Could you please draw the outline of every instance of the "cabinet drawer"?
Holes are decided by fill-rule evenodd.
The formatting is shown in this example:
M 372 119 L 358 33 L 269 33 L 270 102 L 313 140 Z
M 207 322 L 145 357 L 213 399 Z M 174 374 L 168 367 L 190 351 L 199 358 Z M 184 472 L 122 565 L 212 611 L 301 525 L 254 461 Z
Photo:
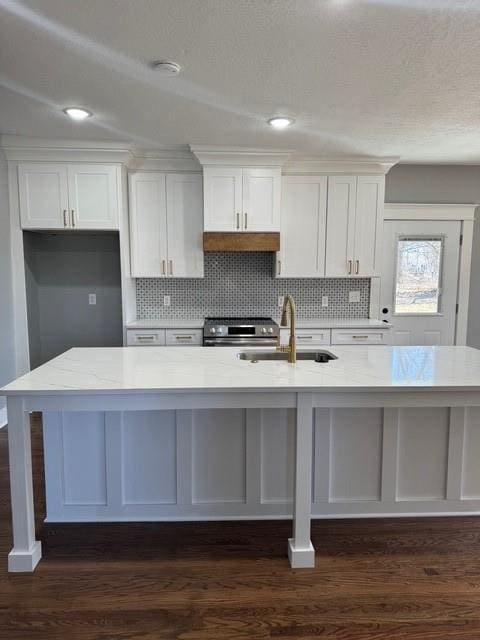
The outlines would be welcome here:
M 127 346 L 165 346 L 165 329 L 160 329 L 150 330 L 146 329 L 136 330 L 138 329 L 127 330 Z
M 310 330 L 306 329 L 296 330 L 297 347 L 301 347 L 305 345 L 330 345 L 331 334 L 330 329 L 316 329 Z
M 166 346 L 201 346 L 203 342 L 203 333 L 202 329 L 184 330 L 166 329 Z
M 373 329 L 346 330 L 332 329 L 331 344 L 334 345 L 351 345 L 355 344 L 384 345 L 389 345 L 389 330 Z

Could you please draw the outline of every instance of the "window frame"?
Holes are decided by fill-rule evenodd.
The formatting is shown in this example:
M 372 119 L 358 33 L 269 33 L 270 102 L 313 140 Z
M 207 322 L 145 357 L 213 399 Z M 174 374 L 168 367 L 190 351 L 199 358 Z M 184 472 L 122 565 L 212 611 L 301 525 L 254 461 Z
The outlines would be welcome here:
M 444 264 L 445 242 L 446 238 L 445 234 L 405 234 L 397 233 L 395 237 L 395 262 L 393 275 L 392 294 L 392 315 L 401 318 L 415 317 L 416 318 L 443 317 L 443 296 Z M 404 313 L 396 311 L 396 298 L 397 286 L 398 264 L 398 244 L 400 240 L 407 241 L 441 241 L 441 250 L 439 268 L 438 291 L 438 297 L 437 312 L 429 313 Z

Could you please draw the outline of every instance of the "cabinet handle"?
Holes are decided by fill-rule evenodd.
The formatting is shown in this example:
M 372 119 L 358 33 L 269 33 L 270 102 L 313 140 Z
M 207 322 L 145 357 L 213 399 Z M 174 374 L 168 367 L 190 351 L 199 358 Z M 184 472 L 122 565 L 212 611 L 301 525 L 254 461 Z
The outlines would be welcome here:
M 281 273 L 281 260 L 278 260 L 278 275 L 282 274 Z
M 364 340 L 368 339 L 368 336 L 366 335 L 352 335 L 352 339 Z
M 169 262 L 169 274 L 172 275 L 173 275 L 173 260 L 170 259 Z
M 244 228 L 247 229 L 248 223 L 248 215 L 246 211 L 244 214 Z
M 153 341 L 155 340 L 155 336 L 153 335 L 137 335 L 136 338 L 139 341 Z
M 75 228 L 75 213 L 73 209 L 71 211 L 71 220 L 72 228 Z
M 177 340 L 192 340 L 193 336 L 191 335 L 180 335 L 178 334 L 175 336 Z
M 65 208 L 63 211 L 63 217 L 64 227 L 66 228 L 68 226 L 67 215 L 67 211 Z
M 356 264 L 355 273 L 356 274 L 358 275 L 359 273 L 359 260 L 356 260 L 355 263 Z
M 238 213 L 236 213 L 236 229 L 239 230 L 240 228 L 240 214 Z
M 162 260 L 162 275 L 166 275 L 165 260 Z
M 352 274 L 352 260 L 348 260 L 348 274 Z
M 311 335 L 297 335 L 297 339 L 302 340 L 313 340 L 313 336 Z

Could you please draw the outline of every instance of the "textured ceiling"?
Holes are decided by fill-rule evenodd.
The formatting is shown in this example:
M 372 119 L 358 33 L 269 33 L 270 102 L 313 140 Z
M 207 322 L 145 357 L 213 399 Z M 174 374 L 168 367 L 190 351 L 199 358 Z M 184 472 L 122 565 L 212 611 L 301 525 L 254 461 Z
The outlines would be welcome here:
M 297 149 L 309 155 L 337 156 L 341 155 L 398 156 L 408 162 L 480 162 L 480 0 L 29 0 L 21 3 L 13 0 L 0 0 L 0 133 L 29 136 L 124 141 L 147 148 L 203 143 Z M 180 62 L 184 72 L 177 78 L 160 78 L 147 64 L 162 57 Z M 61 112 L 62 107 L 79 104 L 92 110 L 96 116 L 84 124 L 72 123 Z M 275 132 L 264 121 L 275 113 L 290 113 L 298 121 L 289 131 Z

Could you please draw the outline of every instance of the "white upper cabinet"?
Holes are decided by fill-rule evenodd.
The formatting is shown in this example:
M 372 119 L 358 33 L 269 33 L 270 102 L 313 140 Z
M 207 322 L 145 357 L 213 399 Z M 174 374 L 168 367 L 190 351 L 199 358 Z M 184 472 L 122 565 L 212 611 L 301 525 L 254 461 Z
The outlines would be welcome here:
M 167 244 L 166 221 L 166 174 L 148 173 L 136 173 L 129 176 L 129 201 L 131 248 L 131 273 L 133 277 L 152 277 L 165 276 L 167 272 Z
M 204 170 L 204 231 L 219 232 L 278 232 L 280 228 L 280 208 L 281 174 L 280 168 L 264 168 L 212 167 L 206 166 Z
M 206 231 L 241 231 L 242 213 L 242 168 L 205 167 L 204 172 L 204 227 Z
M 130 223 L 131 233 L 131 277 L 203 277 L 203 252 L 202 179 L 200 175 L 190 174 L 145 173 L 134 173 L 129 176 Z
M 167 235 L 168 275 L 176 277 L 203 277 L 204 273 L 202 179 L 201 175 L 169 174 L 166 179 L 167 211 Z
M 353 273 L 353 256 L 355 220 L 356 186 L 356 176 L 330 176 L 328 180 L 328 191 L 326 253 L 326 266 L 325 275 L 335 277 L 347 277 Z
M 383 174 L 376 176 L 329 176 L 328 181 L 327 230 L 325 275 L 332 277 L 345 277 L 354 276 L 369 277 L 378 275 L 380 254 L 381 233 L 383 218 L 384 190 L 385 179 Z
M 72 164 L 32 163 L 18 165 L 20 215 L 22 228 L 27 229 L 86 229 L 97 230 L 118 229 L 118 167 L 100 164 Z
M 322 277 L 325 272 L 325 255 L 327 196 L 327 176 L 285 176 L 282 180 L 282 193 L 280 251 L 277 255 L 276 273 L 277 277 L 295 278 L 310 277 Z
M 76 164 L 67 166 L 68 180 L 68 188 L 71 222 L 72 226 L 81 229 L 88 229 L 105 230 L 118 228 L 118 206 L 116 176 L 116 168 L 112 166 L 92 164 Z
M 19 164 L 18 169 L 19 191 L 19 199 L 22 228 L 60 229 L 68 225 L 69 215 L 69 208 L 67 182 L 67 167 L 62 164 Z
M 383 223 L 385 180 L 383 176 L 358 176 L 357 181 L 355 238 L 354 247 L 354 270 L 358 275 L 367 277 L 380 275 L 382 254 L 381 248 Z
M 279 231 L 280 221 L 281 173 L 279 169 L 261 168 L 243 168 L 243 177 L 242 207 L 243 211 L 243 231 L 270 232 Z

